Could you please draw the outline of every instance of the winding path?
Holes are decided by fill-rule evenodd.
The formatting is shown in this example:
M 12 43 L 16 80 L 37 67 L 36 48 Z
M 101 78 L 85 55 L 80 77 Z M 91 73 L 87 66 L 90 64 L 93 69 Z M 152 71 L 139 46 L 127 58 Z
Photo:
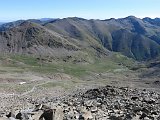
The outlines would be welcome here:
M 49 83 L 51 81 L 46 81 L 48 82 L 41 83 L 33 86 L 30 90 L 25 92 L 21 94 L 19 94 L 11 93 L 13 94 L 9 93 L 11 94 L 4 93 L 0 93 L 1 98 L 3 96 L 7 97 L 12 96 L 18 96 L 19 97 L 27 95 L 33 92 L 35 92 L 33 91 L 37 88 L 36 87 Z
M 41 83 L 33 86 L 32 89 L 21 94 L 18 96 L 24 96 L 33 92 L 35 92 L 33 91 L 37 88 L 36 87 L 49 83 L 51 81 L 46 81 L 48 82 Z

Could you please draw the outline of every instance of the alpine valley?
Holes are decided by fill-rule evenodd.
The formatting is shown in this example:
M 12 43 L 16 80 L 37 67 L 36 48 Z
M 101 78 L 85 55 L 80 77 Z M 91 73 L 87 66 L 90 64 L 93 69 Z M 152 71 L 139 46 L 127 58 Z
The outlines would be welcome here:
M 160 120 L 160 98 L 159 94 L 160 90 L 160 32 L 160 18 L 153 19 L 148 17 L 141 19 L 134 16 L 127 16 L 129 17 L 116 19 L 114 18 L 104 20 L 94 19 L 87 19 L 75 17 L 70 17 L 61 19 L 57 18 L 47 18 L 22 20 L 6 23 L 0 23 L 0 120 L 12 119 L 29 120 L 109 120 L 137 120 L 141 119 L 146 120 Z

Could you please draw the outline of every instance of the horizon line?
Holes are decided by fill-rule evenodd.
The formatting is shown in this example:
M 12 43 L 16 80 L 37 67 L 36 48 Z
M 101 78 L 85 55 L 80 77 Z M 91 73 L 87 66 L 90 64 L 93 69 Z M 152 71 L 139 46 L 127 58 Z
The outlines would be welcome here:
M 1 20 L 0 18 L 0 23 L 5 23 L 12 22 L 20 20 L 32 20 L 33 18 L 33 20 L 48 19 L 58 19 L 73 18 L 80 18 L 88 20 L 102 20 L 117 19 L 126 18 L 131 16 L 141 19 L 145 18 L 149 18 L 153 19 L 160 18 L 160 17 L 152 17 L 148 16 L 144 17 L 139 17 L 132 15 L 127 15 L 129 16 L 121 17 L 111 17 L 102 19 L 98 18 L 87 18 L 78 16 L 74 16 L 62 17 L 54 17 L 56 18 L 52 17 L 46 17 L 32 18 L 25 18 L 23 19 L 21 18 L 14 19 L 10 20 L 12 19 L 8 20 L 10 19 L 6 20 L 8 19 Z

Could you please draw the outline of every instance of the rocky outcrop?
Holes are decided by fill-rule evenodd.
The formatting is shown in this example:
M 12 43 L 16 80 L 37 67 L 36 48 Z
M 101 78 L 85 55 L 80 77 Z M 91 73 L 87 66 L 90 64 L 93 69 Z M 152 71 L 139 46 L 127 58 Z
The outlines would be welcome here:
M 74 95 L 69 96 L 55 100 L 50 100 L 43 105 L 41 103 L 40 105 L 36 105 L 34 109 L 30 110 L 25 110 L 21 111 L 17 114 L 15 118 L 17 119 L 24 120 L 34 120 L 32 119 L 39 120 L 92 120 L 144 120 L 159 120 L 160 118 L 160 98 L 159 93 L 158 93 L 151 91 L 137 89 L 133 89 L 126 87 L 119 87 L 121 88 L 110 86 L 104 86 L 106 87 L 102 87 L 88 90 L 85 92 L 80 92 Z M 10 114 L 6 116 L 10 118 L 12 117 L 14 120 L 14 116 L 12 113 L 8 113 Z M 6 117 L 2 117 L 0 118 L 4 118 Z

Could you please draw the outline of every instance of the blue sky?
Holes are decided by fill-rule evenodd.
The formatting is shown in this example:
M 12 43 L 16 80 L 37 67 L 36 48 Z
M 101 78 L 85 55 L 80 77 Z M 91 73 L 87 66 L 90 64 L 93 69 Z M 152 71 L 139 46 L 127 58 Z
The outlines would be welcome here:
M 156 17 L 160 17 L 160 9 L 159 4 L 160 6 L 160 0 L 1 0 L 0 3 L 0 21 L 9 21 L 21 19 L 40 18 L 54 18 L 75 17 L 81 17 L 89 19 L 106 19 L 114 17 L 115 18 L 125 17 L 131 15 L 133 15 L 141 18 L 146 17 L 150 17 L 154 18 Z

